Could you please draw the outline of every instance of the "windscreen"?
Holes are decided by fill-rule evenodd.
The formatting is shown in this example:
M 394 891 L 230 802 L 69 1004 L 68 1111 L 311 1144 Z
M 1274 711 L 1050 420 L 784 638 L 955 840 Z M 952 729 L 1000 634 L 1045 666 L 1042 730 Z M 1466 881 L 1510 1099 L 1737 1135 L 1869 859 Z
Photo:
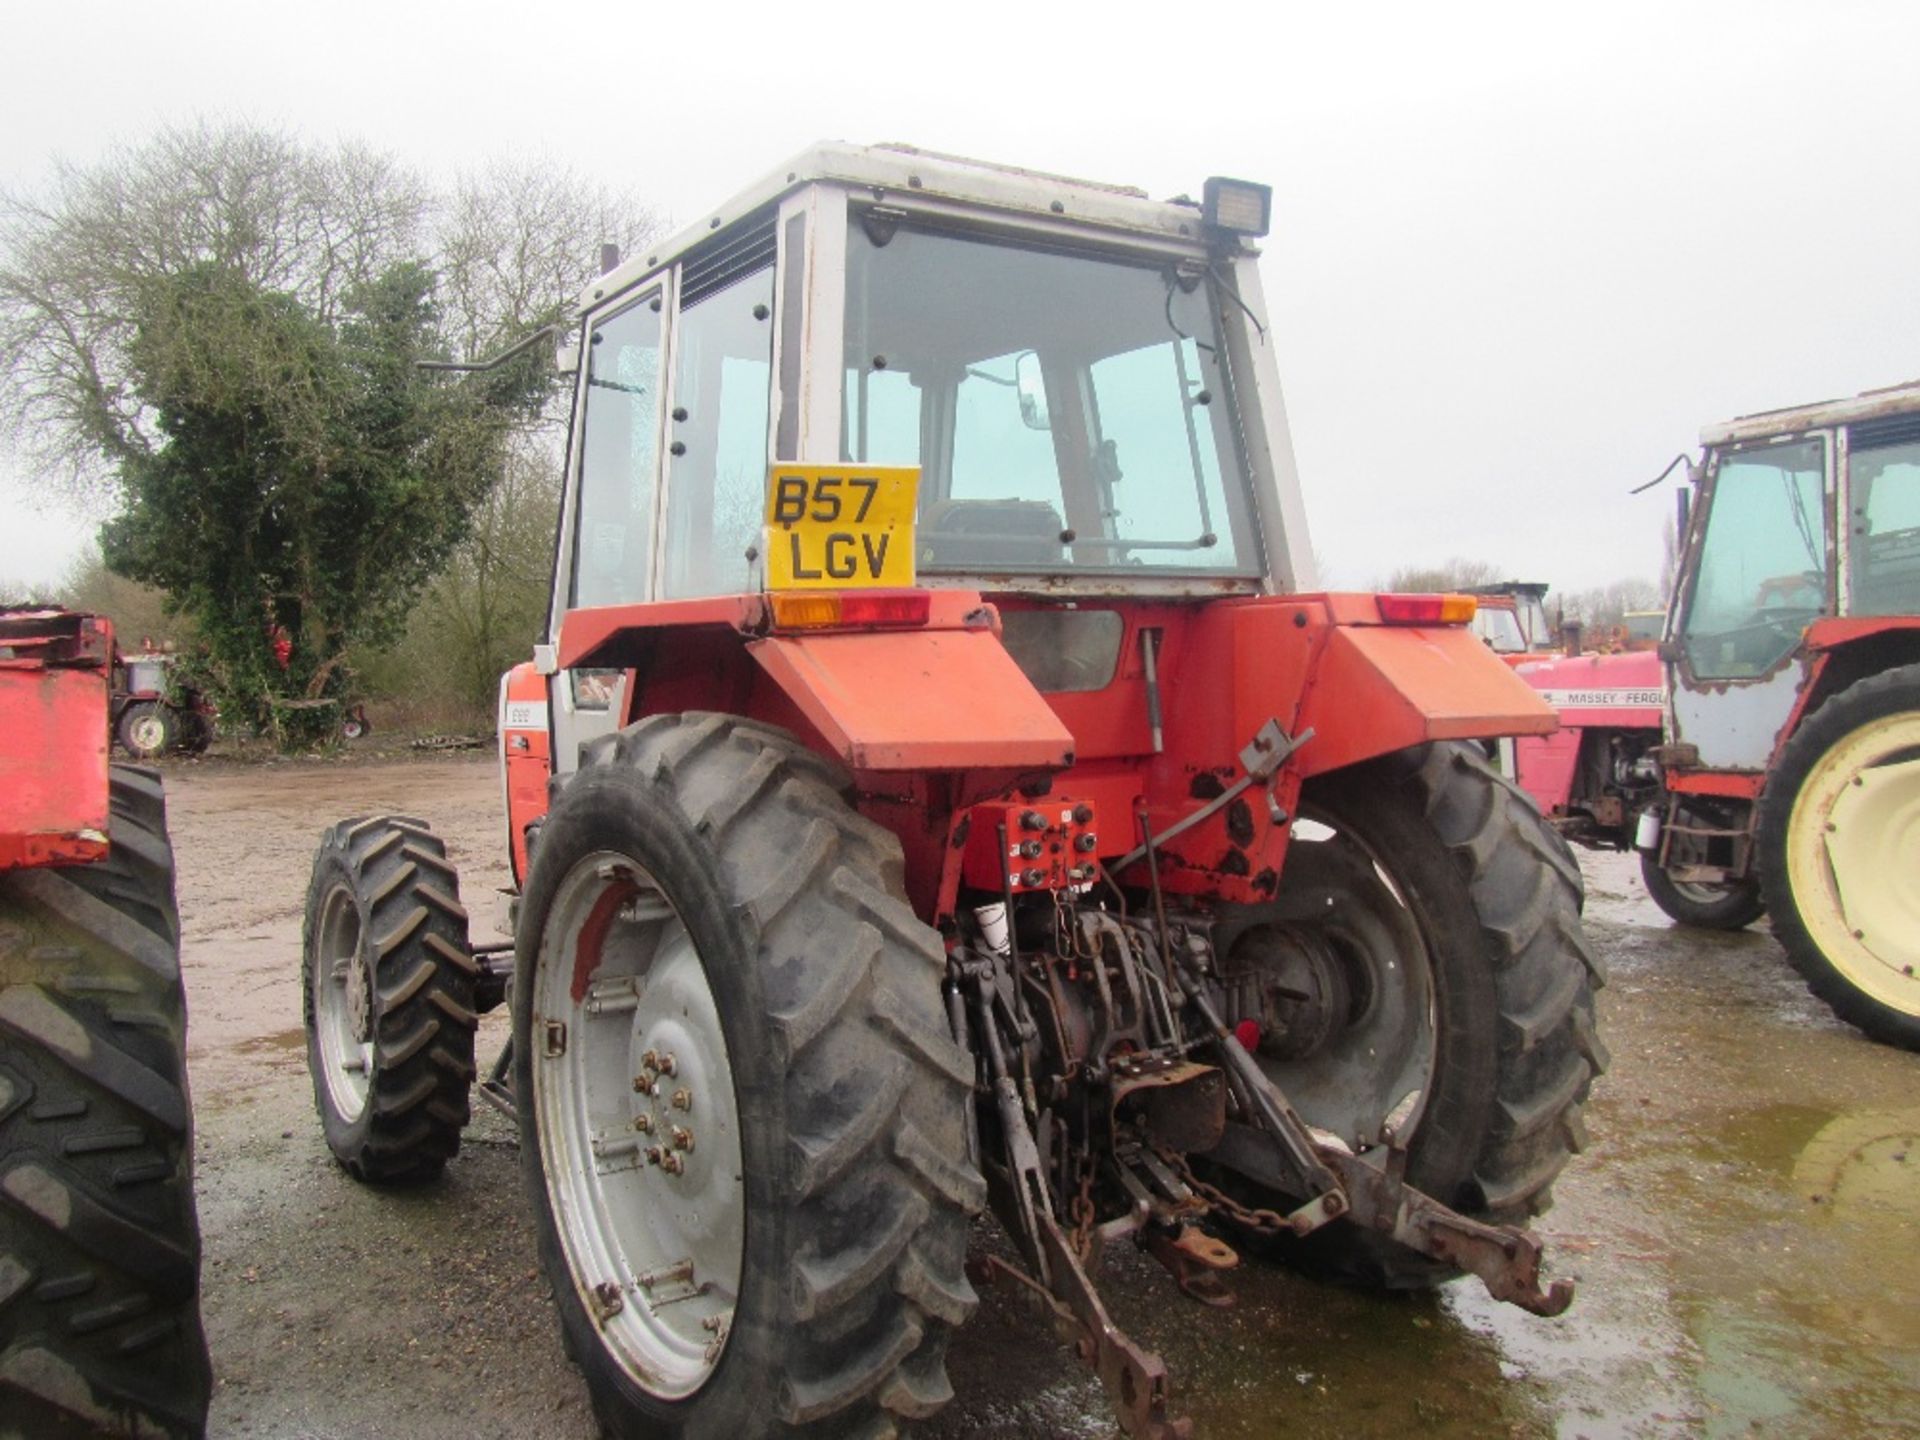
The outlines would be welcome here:
M 1222 297 L 1204 272 L 923 229 L 854 224 L 849 234 L 842 460 L 922 467 L 918 541 L 920 570 L 975 573 L 1064 570 L 1258 575 L 1262 569 L 1215 314 Z

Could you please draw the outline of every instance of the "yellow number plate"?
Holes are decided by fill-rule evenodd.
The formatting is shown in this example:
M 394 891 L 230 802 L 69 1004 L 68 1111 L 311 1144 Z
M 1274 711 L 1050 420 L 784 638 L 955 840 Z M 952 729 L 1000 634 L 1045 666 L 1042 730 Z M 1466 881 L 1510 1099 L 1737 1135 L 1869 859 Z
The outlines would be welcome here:
M 915 583 L 914 531 L 920 470 L 916 467 L 841 466 L 775 466 L 770 469 L 765 520 L 768 589 L 908 587 Z

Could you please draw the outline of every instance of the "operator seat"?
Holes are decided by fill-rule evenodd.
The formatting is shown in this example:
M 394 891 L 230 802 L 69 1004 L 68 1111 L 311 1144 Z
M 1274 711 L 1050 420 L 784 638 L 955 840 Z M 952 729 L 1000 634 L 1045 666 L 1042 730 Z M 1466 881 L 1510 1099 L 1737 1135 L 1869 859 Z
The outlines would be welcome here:
M 1058 567 L 1065 563 L 1061 518 L 1053 506 L 1043 501 L 1009 499 L 984 500 L 937 499 L 926 506 L 919 527 L 919 563 L 937 568 Z

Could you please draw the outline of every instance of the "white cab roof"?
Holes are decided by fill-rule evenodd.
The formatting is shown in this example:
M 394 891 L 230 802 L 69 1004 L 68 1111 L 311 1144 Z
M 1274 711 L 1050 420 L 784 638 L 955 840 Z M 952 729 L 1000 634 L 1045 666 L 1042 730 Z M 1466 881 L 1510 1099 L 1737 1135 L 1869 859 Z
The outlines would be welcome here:
M 701 242 L 806 184 L 825 181 L 871 191 L 875 199 L 921 196 L 1080 223 L 1092 228 L 1151 236 L 1159 240 L 1192 243 L 1197 252 L 1203 243 L 1199 204 L 1152 201 L 1139 188 L 1105 184 L 921 150 L 898 144 L 864 146 L 824 141 L 803 152 L 672 237 L 633 256 L 583 289 L 579 302 L 582 311 L 664 267 Z

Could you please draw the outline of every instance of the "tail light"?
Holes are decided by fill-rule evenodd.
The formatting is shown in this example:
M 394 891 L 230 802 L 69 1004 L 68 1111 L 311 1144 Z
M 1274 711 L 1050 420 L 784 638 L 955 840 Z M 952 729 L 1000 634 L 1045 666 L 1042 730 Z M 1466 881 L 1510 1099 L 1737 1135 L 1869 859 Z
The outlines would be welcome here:
M 1477 597 L 1461 594 L 1380 594 L 1376 598 L 1382 622 L 1389 625 L 1463 625 L 1472 621 L 1477 609 Z
M 769 597 L 773 630 L 778 631 L 915 627 L 927 624 L 930 616 L 930 592 L 922 589 L 865 589 L 852 591 L 806 590 L 770 592 Z

